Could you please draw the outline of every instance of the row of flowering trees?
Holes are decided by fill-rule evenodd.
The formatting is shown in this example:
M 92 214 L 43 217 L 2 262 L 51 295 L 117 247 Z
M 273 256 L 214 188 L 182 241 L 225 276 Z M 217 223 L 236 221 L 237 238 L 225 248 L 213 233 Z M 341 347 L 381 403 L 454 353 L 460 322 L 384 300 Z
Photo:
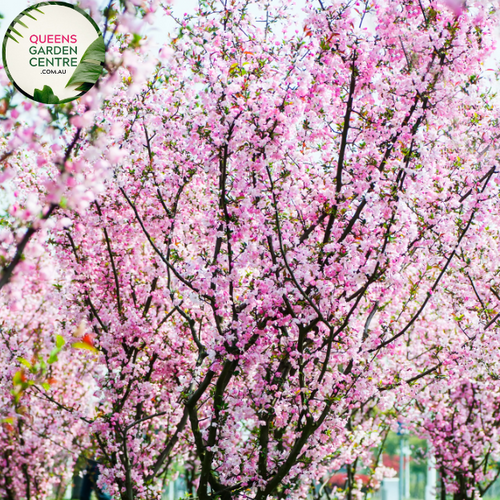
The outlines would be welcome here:
M 370 488 L 391 472 L 380 463 L 380 450 L 387 432 L 399 422 L 430 441 L 445 488 L 460 500 L 484 493 L 498 473 L 499 447 L 498 321 L 500 317 L 497 137 L 498 113 L 482 65 L 494 50 L 495 2 L 309 0 L 294 8 L 280 0 L 269 2 L 201 0 L 195 14 L 179 19 L 177 33 L 155 60 L 145 40 L 131 33 L 163 11 L 172 16 L 168 3 L 135 1 L 110 2 L 102 17 L 107 44 L 106 77 L 79 102 L 47 107 L 18 104 L 7 87 L 4 102 L 1 173 L 9 206 L 0 231 L 1 289 L 0 496 L 11 499 L 49 498 L 51 489 L 65 483 L 79 454 L 94 455 L 101 464 L 101 482 L 114 497 L 125 500 L 157 498 L 177 467 L 187 468 L 192 493 L 201 498 L 300 498 L 343 466 L 347 472 L 346 498 L 360 493 L 356 473 L 362 466 L 371 468 Z

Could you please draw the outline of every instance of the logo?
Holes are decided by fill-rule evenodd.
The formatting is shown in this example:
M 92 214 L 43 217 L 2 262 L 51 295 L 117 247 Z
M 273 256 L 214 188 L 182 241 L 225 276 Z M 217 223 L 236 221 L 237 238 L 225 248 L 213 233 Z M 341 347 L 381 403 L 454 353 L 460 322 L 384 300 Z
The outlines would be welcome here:
M 69 102 L 82 96 L 91 89 L 101 75 L 105 59 L 105 44 L 101 33 L 97 25 L 91 17 L 78 7 L 64 2 L 48 1 L 31 6 L 19 14 L 7 29 L 2 48 L 3 63 L 8 76 L 17 90 L 29 98 L 42 103 L 53 104 Z

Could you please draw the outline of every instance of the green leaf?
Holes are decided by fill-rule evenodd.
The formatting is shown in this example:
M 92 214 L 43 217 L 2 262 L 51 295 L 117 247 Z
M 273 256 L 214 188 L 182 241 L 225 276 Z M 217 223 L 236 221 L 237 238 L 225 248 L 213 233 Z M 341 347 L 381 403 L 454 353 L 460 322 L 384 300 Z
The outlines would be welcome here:
M 92 352 L 97 353 L 99 352 L 98 349 L 97 349 L 91 345 L 85 342 L 76 342 L 72 344 L 72 347 L 78 349 L 83 349 L 88 350 Z
M 50 389 L 50 385 L 46 382 L 44 382 L 41 384 L 43 388 L 47 391 L 51 390 Z
M 103 38 L 100 35 L 87 49 L 82 57 L 81 62 L 85 62 L 89 60 L 93 60 L 95 61 L 105 63 L 105 46 Z
M 93 84 L 91 83 L 82 83 L 82 84 L 75 89 L 75 90 L 80 91 L 86 92 L 92 88 L 93 86 Z
M 55 104 L 59 103 L 59 99 L 53 92 L 50 86 L 45 85 L 42 90 L 36 89 L 34 91 L 34 99 L 39 102 L 47 104 Z
M 66 342 L 64 338 L 60 335 L 56 335 L 56 345 L 59 349 L 63 347 L 64 346 Z
M 98 79 L 102 71 L 102 66 L 95 64 L 91 62 L 81 62 L 75 70 L 68 83 L 66 87 L 74 83 L 81 83 L 86 82 L 94 84 Z
M 48 364 L 52 364 L 58 361 L 58 357 L 57 354 L 51 354 L 48 359 L 47 362 Z
M 23 374 L 22 370 L 20 370 L 16 372 L 13 377 L 13 385 L 22 385 L 23 383 Z
M 103 64 L 105 60 L 105 47 L 103 38 L 100 35 L 86 50 L 79 64 L 70 78 L 66 86 L 76 83 L 85 84 L 91 84 L 90 88 L 88 85 L 78 87 L 78 90 L 86 91 L 90 89 L 92 85 L 96 83 L 103 70 Z
M 23 390 L 22 389 L 18 389 L 16 390 L 11 390 L 11 393 L 14 397 L 15 402 L 18 404 L 23 394 Z
M 51 352 L 47 361 L 48 364 L 52 364 L 58 361 L 58 356 L 57 356 L 61 349 L 56 347 Z
M 27 360 L 25 358 L 19 357 L 18 356 L 18 361 L 29 369 L 33 368 L 32 367 L 32 364 Z

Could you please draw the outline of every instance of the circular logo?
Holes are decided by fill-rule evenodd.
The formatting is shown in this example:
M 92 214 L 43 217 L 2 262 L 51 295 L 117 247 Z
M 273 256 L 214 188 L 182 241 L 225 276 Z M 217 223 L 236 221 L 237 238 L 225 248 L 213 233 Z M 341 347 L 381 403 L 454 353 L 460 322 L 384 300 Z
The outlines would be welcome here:
M 78 7 L 64 2 L 48 1 L 31 6 L 19 14 L 7 29 L 2 48 L 3 63 L 8 76 L 16 88 L 28 98 L 42 103 L 53 104 L 68 102 L 80 97 L 90 90 L 97 81 L 102 72 L 105 59 L 105 44 L 99 28 L 92 18 Z

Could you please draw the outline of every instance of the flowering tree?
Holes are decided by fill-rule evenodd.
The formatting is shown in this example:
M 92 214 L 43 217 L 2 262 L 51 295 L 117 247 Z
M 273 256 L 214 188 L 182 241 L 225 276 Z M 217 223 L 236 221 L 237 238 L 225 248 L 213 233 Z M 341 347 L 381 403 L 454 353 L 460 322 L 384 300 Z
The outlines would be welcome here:
M 441 346 L 445 345 L 449 353 L 445 370 L 441 371 L 434 383 L 423 389 L 416 399 L 416 405 L 410 417 L 414 431 L 426 437 L 432 445 L 442 483 L 441 496 L 445 496 L 448 490 L 458 499 L 474 498 L 477 493 L 483 496 L 500 474 L 498 467 L 500 440 L 498 426 L 499 405 L 497 363 L 497 332 L 494 327 L 498 319 L 498 267 L 496 256 L 498 249 L 498 233 L 493 212 L 484 214 L 479 228 L 482 240 L 487 244 L 483 247 L 468 245 L 458 254 L 454 283 L 448 290 L 456 299 L 449 314 L 455 321 L 459 332 L 454 341 L 450 338 L 442 339 Z
M 151 68 L 150 79 L 139 87 L 141 58 L 115 72 L 121 79 L 89 123 L 83 104 L 64 132 L 80 134 L 65 164 L 74 180 L 57 191 L 62 197 L 98 171 L 103 187 L 89 199 L 84 214 L 79 206 L 60 206 L 47 244 L 67 277 L 60 298 L 89 347 L 81 356 L 92 366 L 100 400 L 90 424 L 103 464 L 103 480 L 118 498 L 157 498 L 162 478 L 176 461 L 190 460 L 196 494 L 203 500 L 210 498 L 304 496 L 312 482 L 345 465 L 349 471 L 352 495 L 356 464 L 371 462 L 371 449 L 380 443 L 384 428 L 399 418 L 391 408 L 406 412 L 428 387 L 465 349 L 460 317 L 453 313 L 464 304 L 463 260 L 470 249 L 475 271 L 466 293 L 478 287 L 489 241 L 482 237 L 488 217 L 498 213 L 495 134 L 496 115 L 481 79 L 481 63 L 493 48 L 494 12 L 482 2 L 470 2 L 467 9 L 434 2 L 405 0 L 398 2 L 306 2 L 299 24 L 285 2 L 271 2 L 262 14 L 258 1 L 200 2 L 197 14 L 180 20 L 168 63 Z M 496 327 L 496 316 L 475 325 L 479 331 Z M 59 175 L 50 164 L 40 175 Z M 450 384 L 460 384 L 450 370 Z
M 156 6 L 143 4 L 140 8 L 130 2 L 110 3 L 102 16 L 95 2 L 87 1 L 82 7 L 89 8 L 94 18 L 102 24 L 104 36 L 108 47 L 118 33 L 131 32 L 130 43 L 122 46 L 120 51 L 109 48 L 106 75 L 95 89 L 87 94 L 76 107 L 73 102 L 64 106 L 50 107 L 19 101 L 3 70 L 0 77 L 4 91 L 0 104 L 1 151 L 0 156 L 0 181 L 2 192 L 0 220 L 0 334 L 1 383 L 0 388 L 0 497 L 9 499 L 63 497 L 74 464 L 80 453 L 88 451 L 91 445 L 88 424 L 93 416 L 92 393 L 95 388 L 85 363 L 75 359 L 74 353 L 62 348 L 74 334 L 84 339 L 74 338 L 74 346 L 88 347 L 82 324 L 78 322 L 79 312 L 69 309 L 64 294 L 66 279 L 48 244 L 52 237 L 51 231 L 64 228 L 71 221 L 57 214 L 63 208 L 82 214 L 102 186 L 107 171 L 104 162 L 94 162 L 92 170 L 82 174 L 75 168 L 74 157 L 83 142 L 98 148 L 105 145 L 95 143 L 92 127 L 94 113 L 102 104 L 103 97 L 116 85 L 118 67 L 131 67 L 139 49 L 137 33 L 141 24 L 150 18 Z
M 2 315 L 0 325 L 1 358 L 0 413 L 0 461 L 2 472 L 0 479 L 0 495 L 6 499 L 33 498 L 44 498 L 57 492 L 57 498 L 62 498 L 71 475 L 72 466 L 81 451 L 88 446 L 88 434 L 84 420 L 92 415 L 89 405 L 89 392 L 93 384 L 81 362 L 71 359 L 71 353 L 67 351 L 62 352 L 68 327 L 57 307 L 60 292 L 38 272 L 33 272 L 23 283 L 23 297 L 8 297 L 9 303 L 2 302 Z
M 498 431 L 498 389 L 494 380 L 483 381 L 480 377 L 480 381 L 469 381 L 464 378 L 461 382 L 450 388 L 445 381 L 446 387 L 438 397 L 429 398 L 432 402 L 424 413 L 424 421 L 421 425 L 425 434 L 433 444 L 436 460 L 442 483 L 441 494 L 443 498 L 448 490 L 458 499 L 474 498 L 475 491 L 483 496 L 500 474 L 498 467 L 499 446 Z
M 5 90 L 0 106 L 2 140 L 0 183 L 7 183 L 20 172 L 12 164 L 22 164 L 22 172 L 26 178 L 20 179 L 24 188 L 22 195 L 14 190 L 14 196 L 22 198 L 11 203 L 8 211 L 11 218 L 2 218 L 0 258 L 0 290 L 12 279 L 14 271 L 19 267 L 16 280 L 22 280 L 22 270 L 29 272 L 33 267 L 31 259 L 26 259 L 30 251 L 25 252 L 28 244 L 38 232 L 53 227 L 48 220 L 60 208 L 69 208 L 81 213 L 101 188 L 105 167 L 98 161 L 84 179 L 75 168 L 71 161 L 81 142 L 94 143 L 95 135 L 84 128 L 92 126 L 94 113 L 102 104 L 103 98 L 118 82 L 117 68 L 128 67 L 134 75 L 140 38 L 138 34 L 143 23 L 150 22 L 157 7 L 155 2 L 132 2 L 128 0 L 121 0 L 116 4 L 111 0 L 102 14 L 95 0 L 80 1 L 80 7 L 88 8 L 95 19 L 103 25 L 103 35 L 108 54 L 105 66 L 105 77 L 88 93 L 81 99 L 78 108 L 74 103 L 50 108 L 39 104 L 35 108 L 31 102 L 16 103 L 14 89 L 3 70 L 0 82 Z M 130 41 L 118 50 L 111 45 L 117 34 L 129 32 Z M 44 189 L 40 194 L 30 186 L 30 182 L 43 182 Z M 33 169 L 42 169 L 42 175 L 34 177 Z M 142 81 L 138 72 L 135 85 L 140 85 Z M 44 168 L 48 165 L 53 167 L 48 175 Z M 94 146 L 98 149 L 104 147 L 102 137 L 100 144 Z

